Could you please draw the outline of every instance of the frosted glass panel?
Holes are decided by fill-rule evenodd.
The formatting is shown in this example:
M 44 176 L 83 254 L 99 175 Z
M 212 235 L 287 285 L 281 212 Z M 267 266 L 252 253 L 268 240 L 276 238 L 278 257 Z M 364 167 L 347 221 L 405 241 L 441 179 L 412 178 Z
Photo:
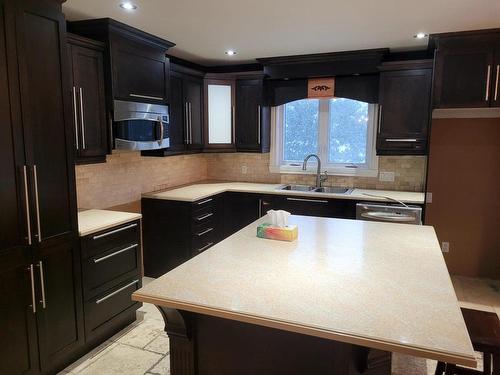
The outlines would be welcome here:
M 208 84 L 208 122 L 209 144 L 228 144 L 232 143 L 232 118 L 231 113 L 232 109 L 231 94 L 231 85 L 212 85 Z

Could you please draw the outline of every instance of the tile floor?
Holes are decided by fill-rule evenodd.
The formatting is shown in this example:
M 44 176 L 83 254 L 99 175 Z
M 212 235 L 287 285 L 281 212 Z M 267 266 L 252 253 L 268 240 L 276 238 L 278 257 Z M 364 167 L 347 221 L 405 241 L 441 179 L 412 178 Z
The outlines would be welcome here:
M 138 311 L 138 320 L 65 369 L 61 374 L 95 375 L 163 375 L 170 374 L 169 363 L 169 341 L 163 330 L 164 326 L 161 315 L 153 305 L 145 304 Z M 464 307 L 494 312 L 500 315 L 500 281 L 496 281 L 484 279 L 475 279 L 463 277 L 453 277 L 452 279 L 460 304 Z M 436 363 L 435 361 L 398 354 L 393 354 L 393 375 L 430 375 L 434 374 Z M 144 278 L 144 284 L 148 283 L 151 279 Z

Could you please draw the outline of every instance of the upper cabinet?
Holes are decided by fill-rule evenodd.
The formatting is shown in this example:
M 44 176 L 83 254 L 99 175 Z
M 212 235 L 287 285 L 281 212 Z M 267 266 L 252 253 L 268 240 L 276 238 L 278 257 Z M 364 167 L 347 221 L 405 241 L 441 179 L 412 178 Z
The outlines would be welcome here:
M 377 155 L 385 155 L 426 154 L 427 139 L 430 116 L 431 91 L 432 83 L 432 62 L 425 60 L 408 62 L 393 62 L 383 64 L 381 68 L 379 91 L 379 121 L 377 133 Z
M 264 95 L 264 83 L 263 79 L 238 79 L 236 83 L 235 129 L 236 131 L 236 147 L 238 151 L 251 152 L 269 152 L 270 148 L 270 108 L 265 106 Z
M 76 151 L 76 163 L 81 164 L 88 163 L 105 162 L 108 149 L 108 130 L 106 116 L 104 70 L 104 45 L 100 43 L 76 35 L 68 34 L 68 47 L 70 67 L 71 93 Z
M 500 29 L 492 31 L 437 34 L 431 36 L 431 45 L 436 47 L 435 77 L 434 92 L 434 108 L 474 108 L 500 106 L 499 87 L 500 61 Z
M 111 105 L 113 99 L 169 104 L 169 60 L 165 55 L 166 51 L 175 44 L 111 19 L 106 18 L 92 20 L 73 22 L 69 22 L 69 30 L 77 34 L 101 41 L 106 42 L 106 72 L 107 86 L 110 91 L 107 95 Z
M 234 151 L 235 139 L 235 108 L 234 103 L 235 79 L 209 78 L 205 80 L 204 90 L 205 100 L 205 147 L 208 150 L 225 151 Z

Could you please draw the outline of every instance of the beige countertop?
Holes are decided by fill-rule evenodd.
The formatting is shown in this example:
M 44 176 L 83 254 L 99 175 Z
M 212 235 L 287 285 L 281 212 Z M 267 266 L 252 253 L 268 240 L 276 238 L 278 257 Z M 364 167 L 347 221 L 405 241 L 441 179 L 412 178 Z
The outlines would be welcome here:
M 78 226 L 79 234 L 81 237 L 107 229 L 132 221 L 142 218 L 142 215 L 137 213 L 122 212 L 106 210 L 92 209 L 78 212 Z
M 407 203 L 420 204 L 424 204 L 424 193 L 416 192 L 392 191 L 379 190 L 359 189 L 355 188 L 350 195 L 337 194 L 285 191 L 277 189 L 283 184 L 245 183 L 247 182 L 220 182 L 218 183 L 202 183 L 171 189 L 161 192 L 144 193 L 142 197 L 170 200 L 186 201 L 191 202 L 206 198 L 221 193 L 228 191 L 253 193 L 303 196 L 316 197 L 372 201 L 387 202 L 387 199 L 370 196 L 364 194 L 383 195 Z
M 256 228 L 258 223 L 267 221 L 267 217 L 263 217 L 216 245 L 135 292 L 132 299 L 140 301 L 339 341 L 466 365 L 475 365 L 474 353 L 449 275 L 433 227 L 299 216 L 292 216 L 289 223 L 299 225 L 299 239 L 291 243 L 256 238 Z

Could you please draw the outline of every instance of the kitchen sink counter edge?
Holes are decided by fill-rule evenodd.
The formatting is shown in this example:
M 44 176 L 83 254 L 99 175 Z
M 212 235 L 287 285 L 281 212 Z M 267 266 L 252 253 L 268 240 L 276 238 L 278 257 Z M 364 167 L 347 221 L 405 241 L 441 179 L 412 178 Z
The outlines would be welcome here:
M 78 226 L 79 236 L 82 237 L 123 224 L 137 220 L 142 218 L 142 215 L 138 213 L 122 212 L 118 211 L 94 209 L 89 209 L 78 212 Z
M 411 204 L 424 204 L 426 195 L 422 192 L 414 192 L 383 190 L 363 189 L 355 188 L 348 194 L 327 193 L 306 191 L 281 190 L 279 189 L 285 185 L 281 184 L 238 182 L 202 182 L 173 188 L 165 190 L 141 194 L 143 198 L 148 198 L 181 201 L 193 202 L 225 192 L 233 192 L 284 195 L 285 196 L 296 196 L 312 198 L 322 198 L 347 199 L 361 201 L 386 202 L 390 201 L 386 197 L 406 203 Z

